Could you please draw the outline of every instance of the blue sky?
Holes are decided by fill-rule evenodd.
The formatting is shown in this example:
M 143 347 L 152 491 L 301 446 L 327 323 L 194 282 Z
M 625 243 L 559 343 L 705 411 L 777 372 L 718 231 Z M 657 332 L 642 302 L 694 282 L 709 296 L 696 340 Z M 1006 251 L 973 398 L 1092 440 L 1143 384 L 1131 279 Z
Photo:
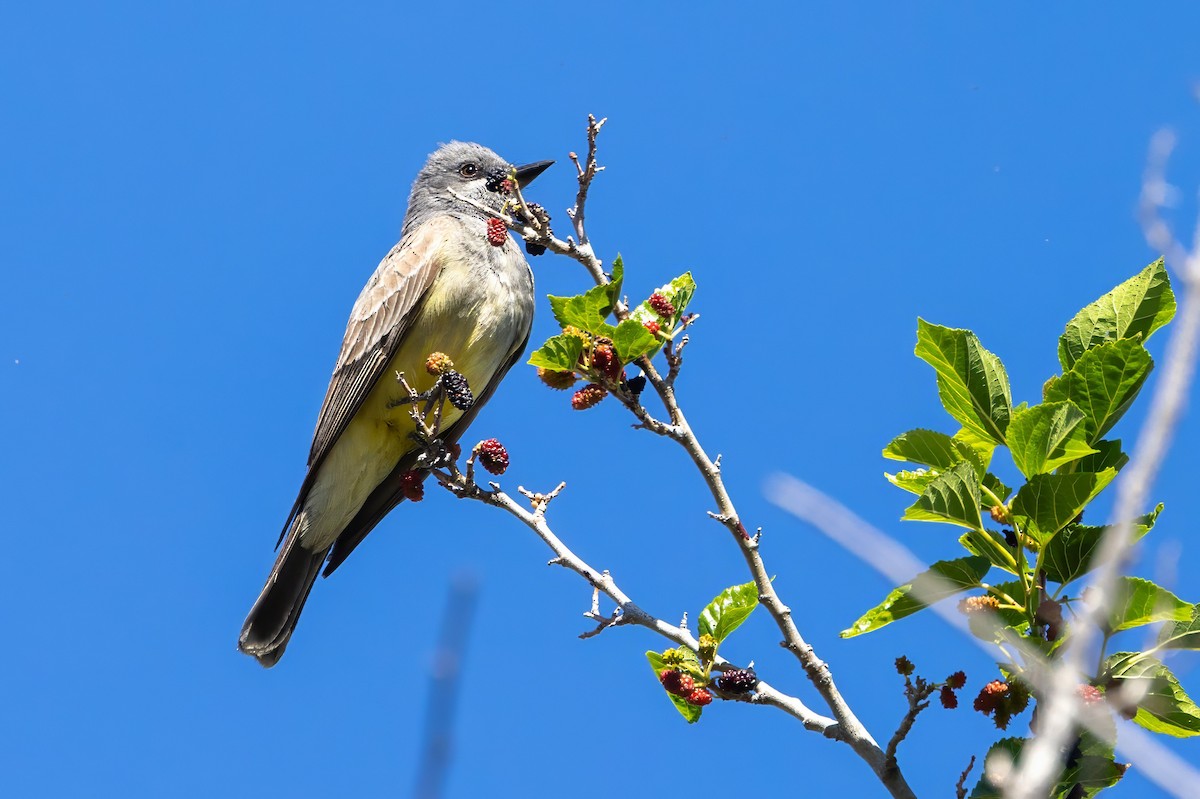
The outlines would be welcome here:
M 1062 4 L 1025 15 L 980 4 L 453 4 L 362 3 L 339 13 L 317 4 L 10 4 L 0 11 L 0 411 L 0 496 L 10 561 L 0 588 L 7 652 L 0 662 L 5 795 L 406 795 L 415 780 L 432 652 L 452 575 L 470 570 L 482 586 L 462 689 L 450 796 L 662 795 L 698 779 L 714 794 L 881 795 L 855 756 L 766 708 L 715 706 L 686 728 L 650 676 L 642 651 L 664 645 L 644 631 L 623 628 L 580 642 L 590 592 L 513 519 L 435 491 L 386 520 L 333 579 L 319 582 L 284 662 L 267 672 L 234 651 L 235 635 L 269 568 L 276 535 L 301 480 L 311 432 L 350 307 L 365 279 L 396 239 L 413 175 L 441 140 L 480 140 L 515 162 L 559 158 L 533 191 L 564 229 L 574 182 L 565 152 L 581 148 L 585 114 L 608 115 L 589 223 L 602 258 L 624 253 L 631 296 L 691 269 L 699 285 L 697 326 L 679 389 L 706 446 L 724 454 L 725 475 L 748 525 L 765 527 L 764 555 L 801 626 L 877 739 L 889 737 L 904 709 L 891 659 L 905 652 L 932 678 L 963 668 L 976 687 L 995 673 L 988 658 L 929 616 L 848 642 L 835 636 L 892 586 L 762 498 L 765 478 L 785 470 L 825 490 L 932 562 L 956 552 L 951 532 L 898 522 L 906 498 L 883 481 L 882 445 L 912 426 L 954 427 L 938 408 L 931 370 L 912 356 L 917 317 L 974 330 L 1007 364 L 1016 400 L 1033 399 L 1056 366 L 1056 336 L 1075 311 L 1154 259 L 1132 215 L 1149 136 L 1165 123 L 1181 132 L 1172 174 L 1186 198 L 1175 219 L 1186 230 L 1200 173 L 1196 8 L 1178 2 L 1140 13 L 1123 4 Z M 581 414 L 518 367 L 476 423 L 478 438 L 501 437 L 514 459 L 504 487 L 569 485 L 550 517 L 565 540 L 649 610 L 672 620 L 747 576 L 729 540 L 703 515 L 711 503 L 683 453 L 636 430 L 613 403 Z M 1199 420 L 1186 417 L 1155 495 L 1168 506 L 1137 567 L 1200 601 L 1192 508 Z M 963 764 L 997 736 L 987 719 L 966 709 L 927 712 L 900 754 L 911 783 L 924 795 L 948 795 Z M 777 687 L 817 701 L 763 613 L 754 615 L 727 648 Z M 539 295 L 580 292 L 587 278 L 572 262 L 547 256 L 533 261 Z M 1115 796 L 1158 796 L 1135 771 Z M 1200 693 L 1196 661 L 1178 660 L 1183 684 Z M 541 299 L 533 335 L 550 335 L 553 320 Z M 1187 742 L 1172 747 L 1195 764 L 1200 754 Z M 1137 412 L 1118 431 L 1132 440 Z

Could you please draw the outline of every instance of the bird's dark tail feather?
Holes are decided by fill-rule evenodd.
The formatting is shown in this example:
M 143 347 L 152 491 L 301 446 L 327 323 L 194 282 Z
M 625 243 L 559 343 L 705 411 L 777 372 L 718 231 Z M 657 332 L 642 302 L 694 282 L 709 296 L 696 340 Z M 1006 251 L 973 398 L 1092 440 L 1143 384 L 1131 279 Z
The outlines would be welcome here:
M 247 616 L 239 637 L 238 650 L 253 656 L 265 667 L 270 668 L 281 658 L 297 623 L 304 604 L 329 550 L 312 552 L 300 545 L 298 532 L 293 528 L 282 547 L 263 590 Z

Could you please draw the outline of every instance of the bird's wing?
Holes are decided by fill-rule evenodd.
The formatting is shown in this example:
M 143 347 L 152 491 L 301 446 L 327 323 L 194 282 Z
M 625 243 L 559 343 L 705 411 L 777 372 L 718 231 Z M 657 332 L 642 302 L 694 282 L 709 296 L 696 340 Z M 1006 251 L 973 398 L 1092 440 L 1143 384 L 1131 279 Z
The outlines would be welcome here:
M 404 237 L 384 258 L 360 294 L 352 310 L 341 348 L 319 416 L 308 461 L 308 471 L 284 528 L 286 532 L 312 486 L 319 467 L 377 382 L 394 354 L 423 298 L 442 266 L 443 243 L 455 233 L 457 222 L 452 216 L 438 216 L 420 225 Z
M 404 497 L 399 480 L 403 474 L 413 469 L 417 453 L 413 453 L 401 460 L 395 469 L 369 496 L 361 508 L 335 542 L 329 555 L 323 575 L 328 577 L 349 555 L 366 536 Z M 440 438 L 448 444 L 453 444 L 463 435 L 481 408 L 490 398 L 505 375 L 521 357 L 528 343 L 529 337 L 528 332 L 508 360 L 495 374 L 483 392 L 478 395 L 474 404 L 448 428 L 441 433 Z

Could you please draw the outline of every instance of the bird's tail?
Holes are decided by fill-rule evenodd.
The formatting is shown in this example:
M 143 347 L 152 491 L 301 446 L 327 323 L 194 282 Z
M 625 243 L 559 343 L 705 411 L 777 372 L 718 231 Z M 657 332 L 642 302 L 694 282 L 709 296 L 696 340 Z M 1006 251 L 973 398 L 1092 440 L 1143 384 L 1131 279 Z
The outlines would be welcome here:
M 301 546 L 298 531 L 293 527 L 282 546 L 263 590 L 247 616 L 239 636 L 238 647 L 241 652 L 254 656 L 264 667 L 270 668 L 282 657 L 313 584 L 328 553 L 328 549 L 312 552 Z

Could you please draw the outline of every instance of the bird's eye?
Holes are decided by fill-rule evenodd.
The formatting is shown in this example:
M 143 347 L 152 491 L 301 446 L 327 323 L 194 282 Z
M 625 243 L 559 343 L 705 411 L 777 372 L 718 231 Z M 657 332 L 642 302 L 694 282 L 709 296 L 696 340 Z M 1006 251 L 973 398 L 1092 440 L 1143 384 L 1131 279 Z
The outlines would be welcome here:
M 478 167 L 472 163 L 468 162 L 461 165 L 459 171 L 460 175 L 466 178 L 473 178 L 478 172 Z

